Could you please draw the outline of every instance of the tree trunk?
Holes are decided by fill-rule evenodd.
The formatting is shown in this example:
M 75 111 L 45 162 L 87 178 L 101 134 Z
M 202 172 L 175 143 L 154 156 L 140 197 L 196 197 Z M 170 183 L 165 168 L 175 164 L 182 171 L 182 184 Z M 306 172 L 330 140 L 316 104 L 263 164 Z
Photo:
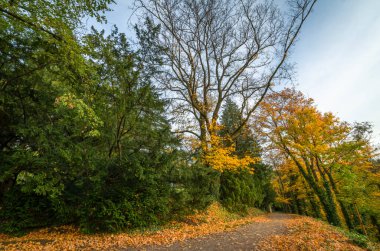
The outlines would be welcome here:
M 377 232 L 376 236 L 379 241 L 380 241 L 380 225 L 377 220 L 377 218 L 373 215 L 370 216 L 370 217 L 372 224 L 376 227 L 377 231 Z
M 347 209 L 342 200 L 341 200 L 337 198 L 337 200 L 339 204 L 345 220 L 347 226 L 350 230 L 353 229 L 354 229 L 354 227 L 351 220 L 350 215 Z M 335 196 L 338 196 L 339 194 L 339 192 L 337 188 L 334 180 L 331 173 L 332 172 L 326 171 L 328 178 L 331 184 L 331 186 L 335 194 Z
M 354 204 L 354 208 L 359 220 L 361 228 L 363 232 L 363 235 L 364 233 L 367 237 L 368 235 L 365 227 L 360 213 L 358 209 L 356 204 Z
M 319 199 L 326 214 L 327 219 L 330 224 L 337 226 L 341 226 L 341 222 L 338 215 L 334 201 L 330 198 L 332 197 L 328 195 L 328 191 L 324 190 L 327 188 L 326 187 L 325 185 L 325 189 L 321 188 L 315 181 L 312 176 L 308 175 L 301 164 L 294 156 L 290 155 L 295 163 L 308 184 L 309 184 L 312 189 L 316 194 Z

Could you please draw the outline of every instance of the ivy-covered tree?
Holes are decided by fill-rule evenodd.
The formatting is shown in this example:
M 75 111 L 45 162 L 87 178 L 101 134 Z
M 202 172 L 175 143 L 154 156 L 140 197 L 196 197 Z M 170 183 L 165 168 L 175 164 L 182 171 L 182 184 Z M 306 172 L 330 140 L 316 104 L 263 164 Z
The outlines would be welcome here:
M 260 112 L 257 116 L 257 128 L 268 141 L 266 150 L 275 152 L 277 158 L 284 159 L 282 168 L 296 170 L 303 181 L 298 181 L 296 186 L 290 189 L 293 195 L 297 189 L 302 191 L 304 195 L 310 197 L 310 205 L 316 201 L 310 195 L 315 195 L 329 222 L 335 225 L 346 226 L 351 229 L 355 229 L 364 233 L 366 232 L 362 214 L 379 216 L 377 199 L 378 187 L 378 175 L 371 160 L 374 156 L 374 150 L 364 132 L 369 128 L 365 124 L 353 126 L 339 119 L 330 113 L 322 113 L 317 110 L 312 99 L 305 98 L 302 93 L 292 89 L 286 89 L 278 93 L 269 95 L 262 104 Z M 285 179 L 279 180 L 283 187 L 287 180 L 291 184 L 292 178 L 289 174 Z M 318 206 L 311 206 L 317 210 Z M 372 204 L 365 200 L 370 199 Z M 319 215 L 316 210 L 315 215 Z M 282 174 L 285 173 L 279 169 Z

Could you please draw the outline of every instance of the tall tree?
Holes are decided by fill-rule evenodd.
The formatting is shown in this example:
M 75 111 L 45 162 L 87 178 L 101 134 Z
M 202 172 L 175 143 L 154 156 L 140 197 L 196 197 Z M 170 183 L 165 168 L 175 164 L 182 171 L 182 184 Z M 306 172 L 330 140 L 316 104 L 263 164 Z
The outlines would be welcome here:
M 235 153 L 239 156 L 243 156 L 247 154 L 256 157 L 260 157 L 261 153 L 261 150 L 258 142 L 255 138 L 253 134 L 252 129 L 248 127 L 248 124 L 241 129 L 236 137 L 231 137 L 242 122 L 243 118 L 240 112 L 239 106 L 235 102 L 230 99 L 227 99 L 224 105 L 223 110 L 220 121 L 221 128 L 219 134 L 221 137 L 227 136 L 233 140 L 230 140 L 234 143 L 235 147 Z
M 268 148 L 273 149 L 290 159 L 297 168 L 299 172 L 313 191 L 317 195 L 329 222 L 335 225 L 341 225 L 340 209 L 344 217 L 346 223 L 350 228 L 351 222 L 347 208 L 341 197 L 342 187 L 338 186 L 337 180 L 341 181 L 341 174 L 345 173 L 353 175 L 359 170 L 364 173 L 368 173 L 368 169 L 373 152 L 367 142 L 356 140 L 352 135 L 353 130 L 348 123 L 342 122 L 330 113 L 321 114 L 315 107 L 312 99 L 305 98 L 301 93 L 291 89 L 287 89 L 281 92 L 269 95 L 262 104 L 257 120 L 257 128 L 269 141 Z
M 82 143 L 93 140 L 97 135 L 97 129 L 102 123 L 88 104 L 95 86 L 92 77 L 94 73 L 84 57 L 82 47 L 77 38 L 77 30 L 82 26 L 82 19 L 85 15 L 102 19 L 101 12 L 108 9 L 107 5 L 111 0 L 104 0 L 84 1 L 80 0 L 64 1 L 49 1 L 1 1 L 0 6 L 0 113 L 1 120 L 0 145 L 0 193 L 2 197 L 16 182 L 26 182 L 38 193 L 54 197 L 58 195 L 62 189 L 61 176 L 56 169 L 62 167 L 62 163 L 72 162 L 85 151 L 80 147 Z M 51 160 L 52 155 L 57 158 Z
M 102 123 L 91 105 L 96 88 L 95 79 L 96 73 L 84 56 L 84 49 L 79 40 L 79 30 L 82 26 L 82 20 L 86 15 L 102 20 L 102 13 L 108 9 L 107 4 L 111 2 L 107 0 L 84 1 L 80 0 L 60 1 L 22 1 L 1 1 L 0 8 L 0 143 L 0 210 L 2 227 L 10 226 L 14 230 L 15 226 L 32 227 L 36 225 L 49 224 L 57 219 L 55 216 L 66 213 L 61 198 L 67 183 L 93 167 L 93 161 L 89 160 L 94 151 L 88 145 L 97 140 Z M 45 214 L 46 220 L 39 218 Z
M 179 131 L 193 134 L 201 141 L 206 149 L 211 146 L 210 137 L 217 134 L 215 124 L 218 120 L 224 103 L 229 98 L 239 99 L 239 109 L 242 119 L 232 134 L 234 138 L 245 125 L 273 84 L 278 80 L 289 76 L 287 59 L 304 23 L 314 7 L 316 0 L 299 0 L 291 2 L 288 15 L 284 14 L 271 2 L 236 0 L 232 1 L 196 0 L 187 0 L 183 1 L 173 0 L 137 0 L 137 7 L 143 9 L 145 15 L 160 26 L 160 31 L 156 39 L 157 44 L 163 48 L 163 73 L 156 77 L 159 86 L 165 90 L 168 98 L 173 101 L 173 114 L 175 118 L 183 118 L 187 122 L 177 124 L 181 127 Z
M 224 144 L 233 148 L 233 153 L 236 157 L 241 158 L 245 156 L 249 156 L 256 161 L 253 163 L 249 163 L 245 166 L 241 166 L 230 170 L 224 170 L 220 178 L 220 199 L 223 205 L 229 209 L 235 211 L 244 211 L 249 207 L 256 207 L 268 210 L 270 205 L 274 199 L 274 192 L 271 185 L 272 171 L 270 166 L 264 164 L 260 161 L 261 153 L 261 149 L 251 129 L 247 125 L 242 129 L 237 137 L 231 139 L 231 135 L 241 123 L 242 118 L 238 107 L 231 99 L 227 99 L 222 112 L 219 135 L 224 139 Z

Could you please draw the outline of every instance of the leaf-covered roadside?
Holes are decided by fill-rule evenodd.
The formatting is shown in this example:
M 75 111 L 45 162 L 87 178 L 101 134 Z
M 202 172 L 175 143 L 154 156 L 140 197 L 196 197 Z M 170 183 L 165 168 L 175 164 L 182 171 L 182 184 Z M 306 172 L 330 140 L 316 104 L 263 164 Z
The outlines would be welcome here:
M 268 236 L 266 239 L 259 243 L 259 249 L 264 251 L 269 250 L 273 251 L 278 250 L 287 250 L 320 251 L 324 250 L 345 251 L 375 250 L 379 250 L 380 246 L 370 242 L 359 242 L 359 236 L 356 237 L 347 235 L 340 229 L 309 217 L 298 217 L 286 220 L 285 224 L 288 229 L 288 234 Z M 363 246 L 361 248 L 357 245 Z
M 256 222 L 264 222 L 269 220 L 264 216 L 257 216 L 260 212 L 252 209 L 246 217 L 242 217 L 236 214 L 228 212 L 217 204 L 213 204 L 206 212 L 196 214 L 188 217 L 183 222 L 171 222 L 165 228 L 155 231 L 149 231 L 128 233 L 87 235 L 80 232 L 78 228 L 70 226 L 59 227 L 55 228 L 47 228 L 32 232 L 22 237 L 13 237 L 5 235 L 0 235 L 0 250 L 79 250 L 116 250 L 120 248 L 131 247 L 140 247 L 146 245 L 168 245 L 174 242 L 220 232 L 233 230 L 237 227 L 246 224 Z

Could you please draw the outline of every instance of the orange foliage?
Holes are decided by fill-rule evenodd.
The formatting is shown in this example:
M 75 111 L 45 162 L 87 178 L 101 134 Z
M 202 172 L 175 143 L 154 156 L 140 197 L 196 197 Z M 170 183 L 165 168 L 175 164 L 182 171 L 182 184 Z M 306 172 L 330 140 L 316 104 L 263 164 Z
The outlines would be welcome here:
M 345 251 L 361 251 L 365 250 L 355 245 L 345 236 L 331 226 L 324 223 L 308 217 L 299 217 L 286 220 L 287 233 L 282 235 L 276 235 L 268 236 L 266 239 L 259 243 L 259 250 L 266 251 L 300 250 L 307 251 L 322 251 L 326 250 Z
M 376 179 L 376 174 L 373 170 L 373 165 L 370 161 L 374 156 L 374 150 L 366 140 L 358 140 L 353 137 L 354 128 L 346 122 L 342 121 L 331 113 L 322 113 L 318 111 L 312 99 L 307 98 L 300 92 L 293 89 L 286 89 L 280 92 L 268 95 L 262 104 L 256 119 L 256 128 L 268 141 L 266 152 L 271 152 L 276 161 L 281 163 L 276 165 L 278 176 L 283 181 L 292 174 L 292 184 L 283 182 L 282 188 L 276 180 L 275 187 L 280 196 L 290 190 L 298 197 L 305 196 L 308 188 L 313 189 L 315 193 L 326 190 L 326 194 L 330 193 L 334 201 L 340 200 L 348 204 L 357 204 L 364 210 L 370 209 L 378 212 L 378 205 L 372 206 L 375 200 L 366 198 L 376 198 L 376 189 L 370 186 L 368 181 L 373 180 L 374 185 L 379 183 Z M 278 202 L 287 203 L 286 198 L 280 197 Z M 298 178 L 301 174 L 305 182 Z M 319 200 L 323 194 L 319 192 Z M 280 188 L 285 191 L 281 193 Z M 296 172 L 300 173 L 294 176 Z

